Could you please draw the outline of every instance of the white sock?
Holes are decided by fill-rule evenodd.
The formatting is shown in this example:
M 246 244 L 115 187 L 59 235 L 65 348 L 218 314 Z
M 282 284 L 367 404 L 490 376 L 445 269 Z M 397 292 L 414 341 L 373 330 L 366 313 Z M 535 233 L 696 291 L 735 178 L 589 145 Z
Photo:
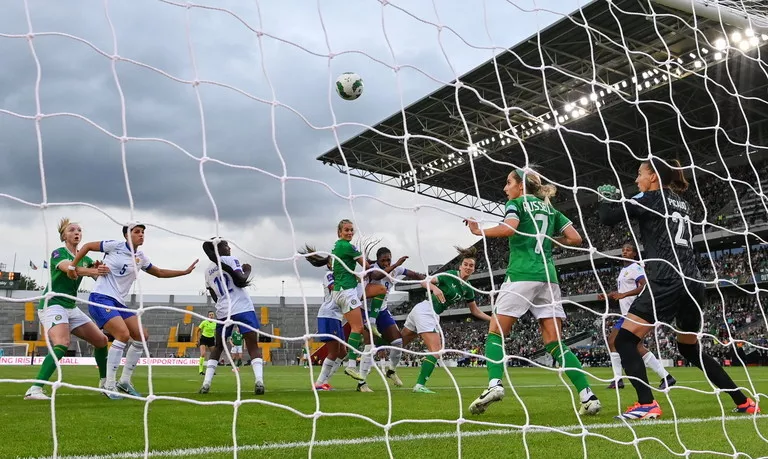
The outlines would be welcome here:
M 501 379 L 492 379 L 489 381 L 488 388 L 490 388 L 494 387 L 498 385 L 502 385 L 502 383 Z
M 616 352 L 610 352 L 611 365 L 612 365 L 614 380 L 618 381 L 622 376 L 622 366 L 620 354 Z
M 357 363 L 356 359 L 349 359 L 347 362 L 347 367 L 352 369 L 356 369 L 357 365 Z
M 325 384 L 328 380 L 335 365 L 336 365 L 336 361 L 329 358 L 325 358 L 323 362 L 321 371 L 316 381 L 316 385 L 320 385 Z
M 585 388 L 579 392 L 580 399 L 582 403 L 584 403 L 588 401 L 594 394 L 591 389 L 592 388 Z
M 363 354 L 362 358 L 361 356 L 360 374 L 365 381 L 374 363 L 372 354 Z M 373 347 L 370 345 L 366 345 L 364 348 L 364 352 L 370 352 Z
M 263 358 L 256 358 L 252 360 L 251 365 L 253 369 L 254 374 L 256 382 L 263 382 Z
M 107 373 L 105 387 L 110 388 L 115 386 L 117 370 L 120 366 L 126 344 L 118 340 L 114 340 L 108 352 L 107 363 Z
M 646 367 L 649 368 L 659 375 L 659 377 L 663 379 L 667 377 L 669 373 L 662 365 L 652 352 L 649 351 L 642 357 Z
M 128 348 L 126 355 L 126 361 L 121 374 L 120 382 L 125 383 L 131 383 L 132 375 L 144 351 L 142 342 L 133 341 L 131 345 Z
M 210 385 L 214 376 L 216 370 L 218 365 L 218 360 L 213 359 L 209 359 L 206 363 L 206 367 L 203 385 Z
M 392 369 L 396 370 L 400 362 L 402 354 L 402 348 L 403 342 L 402 338 L 399 338 L 393 341 L 392 341 L 391 345 L 398 348 L 390 350 L 390 357 L 389 361 Z
M 337 370 L 342 366 L 343 362 L 343 357 L 338 357 L 334 362 L 334 366 L 332 367 L 327 379 L 330 380 Z

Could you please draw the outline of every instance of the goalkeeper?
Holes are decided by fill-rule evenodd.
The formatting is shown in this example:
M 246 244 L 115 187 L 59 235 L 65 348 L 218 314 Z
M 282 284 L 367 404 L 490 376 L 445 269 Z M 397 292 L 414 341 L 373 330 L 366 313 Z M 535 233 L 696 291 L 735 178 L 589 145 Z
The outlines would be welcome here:
M 509 261 L 505 281 L 501 286 L 496 302 L 485 347 L 489 386 L 468 408 L 472 414 L 482 414 L 491 403 L 502 400 L 504 396 L 502 377 L 504 370 L 502 336 L 507 336 L 517 320 L 529 311 L 539 323 L 545 350 L 565 369 L 565 373 L 577 390 L 581 403 L 579 414 L 593 415 L 599 412 L 601 404 L 590 387 L 579 360 L 561 340 L 562 321 L 566 316 L 561 303 L 561 295 L 557 273 L 551 252 L 553 239 L 561 245 L 576 246 L 581 245 L 582 239 L 570 220 L 552 206 L 549 201 L 556 191 L 554 186 L 542 184 L 540 176 L 530 169 L 517 169 L 508 175 L 504 191 L 509 199 L 506 204 L 504 222 L 492 228 L 481 230 L 475 220 L 464 220 L 473 234 L 488 237 L 507 237 L 509 241 Z
M 705 292 L 692 243 L 690 206 L 680 195 L 688 186 L 678 160 L 667 162 L 655 158 L 641 164 L 635 181 L 640 192 L 624 203 L 614 201 L 621 196 L 615 186 L 603 185 L 597 189 L 600 198 L 599 217 L 602 224 L 613 225 L 628 219 L 637 219 L 647 261 L 645 263 L 648 287 L 633 302 L 615 340 L 615 346 L 621 358 L 622 365 L 637 393 L 638 401 L 617 418 L 629 421 L 656 418 L 662 416 L 662 410 L 653 396 L 643 360 L 638 350 L 639 342 L 659 323 L 669 324 L 675 319 L 677 327 L 677 343 L 680 354 L 693 364 L 704 371 L 708 379 L 732 398 L 736 406 L 734 412 L 753 414 L 760 411 L 752 399 L 746 397 L 720 365 L 699 346 L 697 334 L 701 331 L 701 307 L 705 301 Z

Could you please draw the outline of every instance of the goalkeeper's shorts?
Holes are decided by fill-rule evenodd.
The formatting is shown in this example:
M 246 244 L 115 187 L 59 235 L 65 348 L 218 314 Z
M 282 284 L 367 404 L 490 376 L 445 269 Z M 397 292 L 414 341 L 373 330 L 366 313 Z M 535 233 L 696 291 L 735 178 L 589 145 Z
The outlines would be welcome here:
M 672 325 L 672 321 L 676 322 L 678 330 L 688 332 L 698 332 L 701 324 L 700 309 L 705 303 L 705 286 L 701 283 L 686 279 L 685 285 L 681 279 L 659 280 L 649 279 L 646 287 L 632 304 L 628 312 L 637 316 L 652 324 L 659 322 Z

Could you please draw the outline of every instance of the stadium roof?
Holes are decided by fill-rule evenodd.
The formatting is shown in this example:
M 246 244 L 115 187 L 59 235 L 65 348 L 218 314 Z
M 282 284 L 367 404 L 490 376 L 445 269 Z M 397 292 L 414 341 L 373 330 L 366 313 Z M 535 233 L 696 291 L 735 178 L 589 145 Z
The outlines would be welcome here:
M 546 179 L 565 187 L 582 186 L 593 188 L 600 182 L 632 183 L 636 174 L 637 157 L 646 157 L 649 150 L 663 158 L 678 158 L 685 165 L 695 164 L 712 170 L 723 169 L 720 159 L 763 149 L 768 145 L 768 105 L 765 101 L 768 73 L 759 53 L 765 53 L 768 37 L 698 17 L 642 0 L 597 0 L 514 46 L 452 82 L 360 134 L 320 156 L 318 160 L 356 177 L 501 215 L 502 186 L 511 167 L 528 163 L 537 165 Z M 560 195 L 570 201 L 574 195 L 561 188 Z

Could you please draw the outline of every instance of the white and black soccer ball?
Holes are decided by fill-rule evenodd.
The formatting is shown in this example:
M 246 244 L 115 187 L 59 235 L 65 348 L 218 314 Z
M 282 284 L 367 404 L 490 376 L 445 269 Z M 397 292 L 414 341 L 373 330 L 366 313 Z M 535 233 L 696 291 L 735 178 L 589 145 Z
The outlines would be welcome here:
M 354 100 L 358 98 L 362 95 L 364 85 L 362 79 L 358 74 L 351 72 L 345 72 L 338 77 L 336 81 L 336 90 L 340 97 L 345 100 Z

